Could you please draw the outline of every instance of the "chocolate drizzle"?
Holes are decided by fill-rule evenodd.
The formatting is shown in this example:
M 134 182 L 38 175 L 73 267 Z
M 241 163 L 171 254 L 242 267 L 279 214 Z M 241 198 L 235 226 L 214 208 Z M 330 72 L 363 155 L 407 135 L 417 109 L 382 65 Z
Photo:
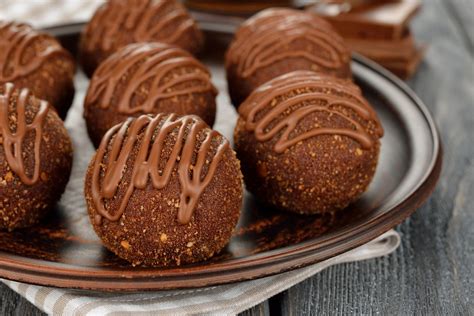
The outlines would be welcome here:
M 13 84 L 7 83 L 4 87 L 5 92 L 0 95 L 0 134 L 7 163 L 14 173 L 19 176 L 21 181 L 27 185 L 34 185 L 38 180 L 40 172 L 40 148 L 43 132 L 43 125 L 49 109 L 48 102 L 40 100 L 39 109 L 31 123 L 27 123 L 26 116 L 26 109 L 27 103 L 30 97 L 30 93 L 28 89 L 24 89 L 18 90 L 18 97 L 16 101 L 16 110 L 17 112 L 15 121 L 11 121 L 11 116 L 9 112 L 10 103 L 15 91 Z M 26 173 L 23 158 L 23 144 L 25 137 L 31 132 L 35 134 L 34 143 L 34 169 L 30 178 Z M 11 130 L 11 125 L 16 124 L 15 132 Z
M 281 153 L 291 146 L 305 139 L 320 135 L 329 134 L 347 136 L 359 142 L 363 149 L 369 149 L 376 143 L 373 137 L 359 121 L 354 119 L 348 111 L 341 110 L 337 107 L 349 109 L 363 120 L 375 122 L 375 133 L 378 138 L 384 134 L 376 113 L 353 85 L 330 77 L 322 77 L 313 72 L 303 71 L 297 71 L 279 77 L 258 88 L 239 108 L 239 113 L 245 121 L 245 128 L 249 131 L 254 133 L 257 140 L 261 142 L 270 141 L 274 136 L 279 135 L 274 147 L 275 152 Z M 344 128 L 338 128 L 315 126 L 293 138 L 289 137 L 296 129 L 301 120 L 315 112 L 323 112 L 338 116 L 349 122 L 352 127 Z M 285 98 L 285 96 L 296 91 L 296 93 Z M 283 97 L 283 101 L 274 101 Z
M 144 113 L 151 113 L 157 101 L 182 95 L 211 91 L 214 95 L 218 93 L 210 81 L 210 75 L 207 69 L 197 60 L 184 50 L 164 44 L 154 43 L 129 45 L 113 55 L 98 68 L 92 79 L 86 100 L 86 104 L 98 103 L 101 108 L 108 108 L 112 103 L 113 96 L 118 84 L 123 82 L 123 78 L 127 76 L 127 82 L 121 91 L 121 96 L 115 99 L 118 112 L 125 114 Z M 132 100 L 139 87 L 149 81 L 148 93 L 141 104 L 134 106 Z M 182 68 L 192 68 L 192 72 L 178 74 L 169 79 L 163 81 L 172 72 Z M 191 83 L 185 88 L 178 86 L 187 82 Z M 129 73 L 131 68 L 135 68 L 133 72 Z
M 197 27 L 195 23 L 189 16 L 184 7 L 175 1 L 162 0 L 134 1 L 110 1 L 99 9 L 87 27 L 90 31 L 91 37 L 87 44 L 87 48 L 92 50 L 96 47 L 100 47 L 107 52 L 114 47 L 114 40 L 120 32 L 124 29 L 131 33 L 131 39 L 128 43 L 139 42 L 146 42 L 152 39 L 159 39 L 167 43 L 174 43 L 180 39 L 189 29 Z M 167 37 L 163 38 L 159 33 L 164 29 L 171 30 L 170 26 L 175 26 Z M 177 20 L 182 22 L 179 24 L 175 24 Z M 161 18 L 156 19 L 157 15 Z
M 213 158 L 210 162 L 206 157 L 218 132 L 210 129 L 202 120 L 195 116 L 187 116 L 179 117 L 174 114 L 161 114 L 154 116 L 143 115 L 135 119 L 131 118 L 125 122 L 110 129 L 104 137 L 98 150 L 94 161 L 91 188 L 93 200 L 98 214 L 95 219 L 96 223 L 100 223 L 102 216 L 111 221 L 116 221 L 120 219 L 135 189 L 146 189 L 149 179 L 155 189 L 163 189 L 168 183 L 174 169 L 177 168 L 181 188 L 178 218 L 179 224 L 186 224 L 190 222 L 195 207 L 201 194 L 214 176 L 215 171 L 229 145 L 227 141 L 223 138 L 217 148 Z M 116 194 L 120 184 L 125 181 L 128 185 L 119 208 L 112 214 L 106 210 L 103 200 L 113 198 Z M 165 145 L 165 141 L 170 134 L 176 135 L 176 140 L 163 169 L 159 168 L 161 156 Z M 131 179 L 123 179 L 127 162 L 134 148 L 139 149 L 133 165 Z M 206 135 L 197 150 L 197 141 L 202 132 Z M 138 137 L 143 134 L 141 141 Z M 106 153 L 108 157 L 104 163 Z
M 350 55 L 342 40 L 331 28 L 327 23 L 312 14 L 288 9 L 268 9 L 245 22 L 239 30 L 231 49 L 232 53 L 229 57 L 237 66 L 237 71 L 245 78 L 251 76 L 259 69 L 270 65 L 285 58 L 300 57 L 309 61 L 319 68 L 335 70 L 349 62 Z M 299 39 L 303 39 L 313 44 L 313 49 L 308 50 L 303 48 L 296 49 L 290 44 Z
M 31 47 L 33 43 L 41 38 L 51 39 L 49 35 L 38 32 L 32 29 L 29 25 L 20 23 L 10 22 L 0 22 L 0 82 L 4 82 L 13 81 L 23 76 L 30 74 L 41 66 L 46 59 L 58 54 L 63 55 L 68 55 L 66 51 L 57 43 L 53 41 L 40 51 L 35 51 L 35 56 L 25 63 L 23 59 L 26 51 Z

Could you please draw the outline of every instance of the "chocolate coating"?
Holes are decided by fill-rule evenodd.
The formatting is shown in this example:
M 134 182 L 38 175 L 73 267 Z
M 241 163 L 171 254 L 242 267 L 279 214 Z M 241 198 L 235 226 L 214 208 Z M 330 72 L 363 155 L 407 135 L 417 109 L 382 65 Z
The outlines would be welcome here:
M 247 189 L 261 199 L 280 209 L 306 214 L 330 212 L 342 209 L 360 197 L 373 178 L 378 159 L 380 144 L 379 139 L 384 133 L 375 112 L 362 96 L 358 87 L 348 81 L 308 71 L 296 71 L 276 78 L 256 89 L 239 108 L 239 117 L 235 130 L 234 137 L 237 154 L 242 163 L 242 170 Z
M 209 73 L 205 66 L 195 59 L 192 55 L 180 48 L 160 43 L 139 43 L 129 45 L 121 49 L 104 61 L 94 74 L 90 83 L 84 105 L 84 113 L 90 137 L 97 148 L 103 136 L 109 128 L 124 121 L 131 116 L 139 116 L 143 114 L 174 113 L 181 115 L 188 114 L 194 114 L 199 116 L 211 126 L 214 122 L 216 109 L 215 98 L 217 91 L 211 82 Z
M 172 266 L 205 260 L 221 250 L 229 240 L 239 217 L 242 198 L 242 178 L 239 163 L 227 140 L 217 132 L 212 130 L 197 116 L 178 116 L 174 114 L 159 114 L 155 116 L 143 115 L 137 118 L 131 118 L 108 131 L 90 164 L 86 175 L 85 194 L 90 218 L 95 230 L 107 248 L 119 256 L 135 265 L 142 264 L 150 266 Z
M 34 225 L 59 199 L 63 192 L 68 181 L 72 165 L 72 145 L 63 123 L 55 111 L 50 108 L 49 104 L 32 96 L 27 88 L 17 89 L 11 82 L 0 86 L 0 228 L 10 230 Z
M 58 112 L 61 117 L 65 117 L 74 97 L 74 85 L 73 81 L 75 70 L 75 65 L 74 60 L 68 51 L 65 50 L 55 38 L 43 32 L 35 30 L 30 26 L 26 24 L 14 22 L 6 22 L 0 21 L 0 85 L 9 82 L 13 82 L 17 88 L 28 88 L 37 98 L 48 101 Z
M 100 6 L 81 34 L 80 48 L 81 54 L 81 63 L 86 74 L 90 77 L 101 62 L 120 48 L 132 43 L 143 42 L 162 42 L 176 45 L 194 54 L 198 53 L 203 45 L 203 36 L 196 23 L 190 16 L 182 4 L 175 0 L 111 0 Z
M 226 54 L 226 67 L 229 92 L 233 103 L 237 108 L 253 90 L 262 84 L 280 75 L 297 70 L 311 70 L 333 75 L 342 78 L 351 78 L 350 61 L 350 52 L 345 45 L 342 39 L 328 23 L 314 14 L 297 10 L 278 8 L 273 8 L 262 11 L 245 21 L 237 31 L 233 40 Z

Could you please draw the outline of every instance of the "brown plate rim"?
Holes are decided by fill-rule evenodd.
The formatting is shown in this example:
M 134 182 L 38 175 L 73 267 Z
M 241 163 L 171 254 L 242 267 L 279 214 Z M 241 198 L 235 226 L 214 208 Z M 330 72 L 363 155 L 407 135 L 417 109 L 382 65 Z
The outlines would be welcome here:
M 393 207 L 382 214 L 351 228 L 327 236 L 321 241 L 309 240 L 296 244 L 246 257 L 234 259 L 223 263 L 210 263 L 204 271 L 201 267 L 186 267 L 162 270 L 158 269 L 102 269 L 82 267 L 80 269 L 72 268 L 68 264 L 50 262 L 46 265 L 40 263 L 44 261 L 14 255 L 0 251 L 0 277 L 12 280 L 41 285 L 93 290 L 125 291 L 191 288 L 223 284 L 259 278 L 291 270 L 325 260 L 364 244 L 399 224 L 424 203 L 433 191 L 440 176 L 442 164 L 442 145 L 436 125 L 429 111 L 416 94 L 401 80 L 378 64 L 354 53 L 353 61 L 371 70 L 384 78 L 407 96 L 423 116 L 429 128 L 433 144 L 433 155 L 426 172 L 409 194 Z M 82 27 L 83 23 L 75 23 L 50 27 L 45 30 L 57 36 L 75 33 Z

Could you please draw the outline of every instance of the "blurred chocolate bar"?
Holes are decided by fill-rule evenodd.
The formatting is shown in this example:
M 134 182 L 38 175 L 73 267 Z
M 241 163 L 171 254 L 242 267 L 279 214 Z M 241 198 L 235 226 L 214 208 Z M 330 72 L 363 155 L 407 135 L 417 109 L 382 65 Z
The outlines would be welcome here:
M 336 3 L 331 0 L 321 0 L 306 9 L 313 11 L 327 19 L 345 39 L 351 49 L 379 63 L 403 78 L 407 78 L 413 74 L 421 61 L 425 49 L 418 47 L 409 29 L 409 23 L 420 8 L 421 4 L 419 0 L 348 0 Z M 351 8 L 337 10 L 330 6 L 345 4 Z
M 416 71 L 424 56 L 424 54 L 426 49 L 425 45 L 417 48 L 412 56 L 409 60 L 404 61 L 400 60 L 386 61 L 382 63 L 384 67 L 388 69 L 401 78 L 408 78 L 412 76 Z
M 387 68 L 402 78 L 408 78 L 415 72 L 418 65 L 421 61 L 425 50 L 424 46 L 416 45 L 411 34 L 409 34 L 398 40 L 378 40 L 362 39 L 346 38 L 345 40 L 348 46 L 353 50 L 373 60 Z
M 366 9 L 382 4 L 387 3 L 398 2 L 401 0 L 294 0 L 293 5 L 300 8 L 311 7 L 315 10 L 317 10 L 322 14 L 329 16 L 332 16 L 351 11 L 353 12 Z
M 351 49 L 360 53 L 371 59 L 381 62 L 388 61 L 386 62 L 395 61 L 406 61 L 411 60 L 412 57 L 417 50 L 413 37 L 409 31 L 405 36 L 400 39 L 384 40 L 361 38 L 346 38 L 345 42 Z
M 266 8 L 284 6 L 292 6 L 293 0 L 261 0 L 257 1 L 245 0 L 225 0 L 227 1 L 219 0 L 183 0 L 184 3 L 189 9 L 197 11 L 227 15 L 235 15 L 248 16 Z
M 342 36 L 347 37 L 356 37 L 380 39 L 388 39 L 401 38 L 407 27 L 407 24 L 419 9 L 421 5 L 419 0 L 401 0 L 397 1 L 371 1 L 372 5 L 366 5 L 364 9 L 352 10 L 334 15 L 318 3 L 310 8 L 329 20 Z

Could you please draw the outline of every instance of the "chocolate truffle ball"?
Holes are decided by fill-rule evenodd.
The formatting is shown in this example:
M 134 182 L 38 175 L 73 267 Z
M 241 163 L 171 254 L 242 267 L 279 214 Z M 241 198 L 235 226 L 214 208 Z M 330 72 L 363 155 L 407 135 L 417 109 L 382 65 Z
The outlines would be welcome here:
M 247 189 L 261 199 L 277 208 L 303 214 L 310 214 L 330 212 L 342 209 L 360 197 L 370 183 L 375 171 L 378 159 L 380 144 L 379 139 L 382 135 L 383 131 L 375 112 L 362 95 L 358 87 L 348 81 L 308 71 L 296 71 L 276 78 L 256 89 L 239 108 L 239 116 L 234 135 L 237 154 L 242 164 L 242 170 Z
M 101 62 L 120 48 L 132 43 L 143 42 L 162 42 L 176 45 L 194 54 L 198 53 L 203 45 L 203 36 L 196 23 L 190 16 L 182 4 L 175 0 L 110 0 L 103 4 L 95 13 L 91 20 L 86 26 L 82 33 L 80 42 L 81 62 L 85 73 L 90 77 Z
M 68 51 L 63 48 L 55 38 L 43 32 L 35 30 L 29 25 L 21 23 L 0 21 L 0 85 L 11 81 L 17 88 L 28 88 L 36 98 L 48 101 L 57 111 L 61 117 L 65 117 L 74 97 L 74 86 L 73 81 L 75 70 L 74 60 Z
M 31 226 L 38 222 L 41 217 L 54 206 L 62 194 L 68 181 L 72 165 L 72 148 L 70 139 L 62 121 L 47 102 L 33 97 L 29 90 L 25 88 L 19 89 L 10 83 L 0 85 L 0 224 L 0 228 L 9 230 Z
M 217 92 L 210 80 L 210 74 L 206 67 L 188 53 L 180 48 L 160 43 L 137 43 L 124 47 L 104 61 L 93 75 L 84 104 L 84 113 L 90 137 L 96 147 L 100 144 L 102 138 L 109 128 L 124 121 L 131 116 L 139 116 L 143 114 L 174 113 L 179 115 L 188 114 L 195 114 L 199 116 L 211 126 L 214 122 L 216 110 L 215 97 Z
M 342 39 L 327 22 L 312 13 L 296 10 L 280 8 L 272 8 L 260 12 L 243 23 L 237 31 L 233 40 L 226 54 L 226 67 L 229 92 L 234 106 L 238 107 L 253 90 L 264 83 L 280 75 L 297 70 L 310 70 L 326 73 L 342 78 L 351 78 L 350 62 L 351 58 L 349 49 L 345 45 Z
M 96 232 L 108 249 L 134 265 L 161 266 L 173 266 L 201 261 L 209 258 L 220 251 L 228 242 L 239 217 L 242 198 L 243 185 L 239 163 L 227 140 L 217 132 L 211 129 L 197 116 L 178 116 L 174 114 L 159 114 L 155 116 L 145 115 L 129 119 L 123 123 L 115 126 L 107 132 L 89 166 L 86 177 L 85 194 L 91 221 Z

